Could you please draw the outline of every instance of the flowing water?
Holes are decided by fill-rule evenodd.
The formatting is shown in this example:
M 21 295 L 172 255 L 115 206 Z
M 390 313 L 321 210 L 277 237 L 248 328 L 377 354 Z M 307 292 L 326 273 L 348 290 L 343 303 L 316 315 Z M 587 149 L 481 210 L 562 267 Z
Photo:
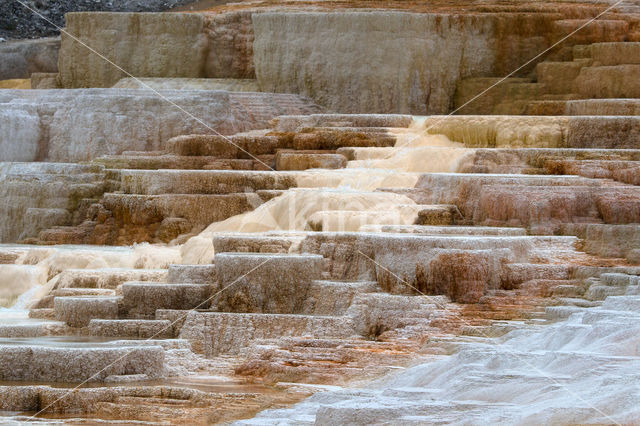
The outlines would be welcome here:
M 638 357 L 640 322 L 634 307 L 638 302 L 637 296 L 622 296 L 617 304 L 582 311 L 559 323 L 544 326 L 519 324 L 514 331 L 501 338 L 470 338 L 459 341 L 457 353 L 432 362 L 414 366 L 361 389 L 346 389 L 318 394 L 290 409 L 268 410 L 249 423 L 305 424 L 314 422 L 363 423 L 401 420 L 407 424 L 436 423 L 492 424 L 503 422 L 527 424 L 547 423 L 634 423 L 640 416 L 640 361 Z M 421 172 L 448 173 L 457 172 L 462 162 L 475 152 L 442 136 L 428 135 L 423 122 L 417 121 L 409 130 L 397 130 L 398 142 L 394 148 L 357 148 L 346 169 L 294 172 L 298 186 L 248 212 L 211 225 L 182 245 L 156 245 L 142 244 L 131 247 L 58 246 L 54 247 L 4 246 L 21 252 L 14 265 L 0 265 L 0 321 L 4 324 L 32 322 L 28 317 L 29 304 L 53 288 L 60 272 L 67 269 L 126 268 L 165 268 L 172 263 L 210 263 L 214 255 L 212 239 L 215 235 L 233 232 L 299 231 L 321 228 L 325 230 L 351 232 L 372 224 L 406 225 L 414 222 L 419 208 L 414 201 L 403 195 L 375 190 L 379 188 L 413 188 Z M 52 345 L 94 345 L 102 342 L 44 339 L 27 342 Z M 21 344 L 25 340 L 5 339 L 0 344 Z M 369 222 L 368 212 L 376 213 L 376 223 Z M 5 413 L 9 418 L 19 421 L 18 413 Z M 205 382 L 199 386 L 225 386 Z
M 214 255 L 212 240 L 215 233 L 320 230 L 342 232 L 356 232 L 363 226 L 374 224 L 402 225 L 414 223 L 420 208 L 414 201 L 405 196 L 387 192 L 373 192 L 380 188 L 406 189 L 414 187 L 421 173 L 456 172 L 461 162 L 475 151 L 440 135 L 432 135 L 427 132 L 424 119 L 418 117 L 409 129 L 390 129 L 398 136 L 394 148 L 353 148 L 355 160 L 349 161 L 346 169 L 330 170 L 310 170 L 295 173 L 298 189 L 293 189 L 259 206 L 254 210 L 210 225 L 199 235 L 192 238 L 182 246 L 181 251 L 184 263 L 209 263 Z
M 22 245 L 0 245 L 1 251 L 15 251 L 21 253 L 13 264 L 0 265 L 0 318 L 23 314 L 24 310 L 51 290 L 56 283 L 60 272 L 69 269 L 89 269 L 122 268 L 152 269 L 167 268 L 169 264 L 181 263 L 180 248 L 143 243 L 128 247 L 65 245 L 46 247 Z
M 581 424 L 636 424 L 640 416 L 640 360 L 638 349 L 640 342 L 640 316 L 637 311 L 638 296 L 629 295 L 606 299 L 602 307 L 586 309 L 564 321 L 544 326 L 521 326 L 499 339 L 471 338 L 461 344 L 457 353 L 437 361 L 414 366 L 377 382 L 366 388 L 348 389 L 316 395 L 290 409 L 265 411 L 252 420 L 240 424 L 319 424 L 360 424 L 389 422 L 407 424 Z

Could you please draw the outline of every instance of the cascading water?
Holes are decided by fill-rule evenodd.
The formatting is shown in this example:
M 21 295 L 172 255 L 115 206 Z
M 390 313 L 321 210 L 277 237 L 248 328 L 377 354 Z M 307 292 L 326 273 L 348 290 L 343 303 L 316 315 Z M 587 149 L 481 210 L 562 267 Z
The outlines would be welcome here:
M 12 307 L 16 307 L 23 304 L 22 308 L 26 307 L 24 301 L 24 295 L 45 284 L 47 280 L 47 270 L 45 267 L 33 265 L 0 265 L 0 307 L 7 308 Z
M 550 325 L 538 326 L 515 324 L 517 329 L 500 338 L 471 338 L 462 343 L 458 352 L 443 359 L 415 366 L 379 381 L 366 388 L 347 389 L 318 394 L 290 409 L 264 411 L 254 419 L 240 424 L 305 424 L 310 420 L 318 424 L 368 424 L 373 423 L 434 424 L 635 424 L 640 416 L 640 358 L 638 352 L 640 333 L 637 289 L 628 289 L 629 296 L 609 297 L 601 307 L 588 309 L 573 315 L 567 320 Z
M 0 306 L 5 315 L 22 317 L 31 304 L 50 292 L 54 287 L 61 272 L 68 269 L 127 268 L 134 269 L 146 269 L 167 268 L 169 264 L 180 263 L 181 257 L 178 247 L 168 247 L 152 245 L 146 243 L 128 247 L 59 246 L 54 247 L 4 246 L 6 248 L 14 248 L 22 253 L 13 264 L 0 265 Z
M 419 209 L 414 201 L 405 196 L 384 192 L 373 192 L 380 188 L 414 188 L 420 173 L 456 172 L 461 159 L 474 152 L 440 135 L 427 134 L 423 118 L 418 117 L 409 129 L 390 129 L 398 136 L 394 148 L 353 148 L 356 159 L 348 162 L 347 169 L 327 170 L 310 170 L 295 173 L 298 189 L 292 189 L 249 212 L 210 225 L 200 235 L 193 237 L 183 245 L 181 251 L 184 263 L 209 263 L 214 256 L 212 238 L 215 233 L 228 232 L 303 231 L 313 229 L 312 223 L 322 222 L 326 231 L 356 232 L 363 226 L 370 225 L 366 212 L 375 212 L 375 224 L 390 224 L 401 225 L 414 223 Z

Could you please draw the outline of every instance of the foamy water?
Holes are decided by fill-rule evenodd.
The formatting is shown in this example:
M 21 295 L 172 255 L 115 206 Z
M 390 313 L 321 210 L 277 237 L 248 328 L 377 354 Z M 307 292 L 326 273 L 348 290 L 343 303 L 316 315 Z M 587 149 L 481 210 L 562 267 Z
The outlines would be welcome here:
M 456 172 L 465 157 L 473 154 L 476 150 L 467 148 L 461 143 L 451 141 L 446 136 L 429 134 L 425 128 L 423 121 L 416 121 L 409 129 L 394 129 L 397 139 L 395 146 L 391 148 L 354 148 L 355 159 L 348 163 L 348 168 L 389 169 L 399 172 L 420 173 Z
M 2 245 L 1 248 L 18 250 L 22 252 L 14 264 L 0 265 L 0 308 L 13 308 L 3 315 L 13 315 L 13 310 L 27 309 L 33 302 L 38 300 L 53 289 L 61 272 L 68 269 L 94 269 L 117 268 L 154 269 L 167 269 L 169 264 L 181 263 L 180 247 L 170 247 L 159 245 L 139 244 L 131 247 L 116 247 L 69 245 L 46 247 L 19 245 Z
M 414 187 L 421 173 L 428 172 L 456 172 L 462 160 L 475 151 L 440 135 L 427 134 L 423 118 L 418 117 L 409 129 L 391 129 L 397 136 L 395 147 L 373 148 L 353 148 L 355 160 L 349 161 L 346 169 L 330 170 L 310 170 L 294 173 L 297 187 L 259 206 L 254 210 L 210 225 L 200 234 L 188 240 L 180 249 L 184 263 L 209 263 L 215 255 L 212 240 L 215 233 L 240 232 L 294 231 L 317 230 L 343 232 L 354 232 L 367 225 L 402 225 L 414 223 L 420 208 L 414 201 L 405 196 L 388 192 L 375 191 L 380 188 L 393 189 L 405 189 Z
M 190 239 L 182 248 L 183 260 L 187 263 L 209 263 L 213 257 L 213 237 L 216 233 L 239 232 L 296 231 L 310 231 L 320 220 L 324 225 L 324 230 L 350 232 L 356 231 L 362 226 L 370 224 L 370 219 L 361 213 L 366 212 L 374 212 L 379 215 L 386 211 L 388 224 L 412 224 L 417 217 L 418 207 L 412 199 L 402 195 L 383 192 L 365 192 L 348 189 L 339 189 L 321 188 L 319 189 L 294 189 L 261 205 L 251 212 L 235 216 L 223 221 L 212 224 L 199 235 Z M 323 216 L 332 216 L 325 220 Z

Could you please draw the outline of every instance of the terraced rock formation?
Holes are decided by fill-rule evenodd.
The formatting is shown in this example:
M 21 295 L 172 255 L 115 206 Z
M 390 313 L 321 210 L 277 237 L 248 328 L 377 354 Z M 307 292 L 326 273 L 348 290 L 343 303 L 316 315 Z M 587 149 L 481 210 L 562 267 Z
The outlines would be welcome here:
M 142 79 L 127 77 L 63 37 L 59 75 L 50 79 L 68 89 L 0 90 L 0 316 L 0 418 L 4 421 L 236 424 L 635 423 L 640 415 L 636 387 L 640 269 L 640 127 L 633 82 L 614 77 L 620 68 L 633 77 L 637 61 L 637 5 L 615 10 L 526 69 L 527 74 L 489 91 L 467 107 L 473 115 L 407 115 L 451 111 L 471 98 L 529 53 L 544 49 L 606 8 L 606 4 L 542 3 L 400 5 L 393 12 L 367 1 L 368 10 L 342 10 L 343 4 L 231 4 L 213 14 L 70 14 L 67 25 L 98 50 L 110 45 L 122 47 L 107 52 Z M 246 92 L 257 88 L 294 93 Z M 528 115 L 481 115 L 498 111 Z
M 574 46 L 572 51 L 567 55 L 569 60 L 559 61 L 544 61 L 537 64 L 536 71 L 536 83 L 530 78 L 511 78 L 493 89 L 491 86 L 502 79 L 484 77 L 461 80 L 456 93 L 456 109 L 462 114 L 507 114 L 540 115 L 638 115 L 638 98 L 640 94 L 637 81 L 640 69 L 637 59 L 640 42 L 609 42 Z M 482 101 L 463 106 L 475 96 L 490 88 L 488 93 L 483 94 Z
M 502 85 L 494 96 L 501 96 L 503 90 L 515 91 L 513 101 L 547 93 L 536 86 L 512 86 L 519 82 L 540 80 L 542 87 L 549 78 L 556 81 L 549 93 L 563 93 L 562 83 L 556 80 L 558 66 L 535 68 L 538 61 L 572 61 L 572 46 L 583 47 L 592 43 L 639 41 L 640 37 L 640 6 L 631 1 L 623 7 L 610 9 L 607 4 L 552 2 L 517 2 L 513 4 L 488 4 L 477 2 L 444 2 L 425 5 L 408 2 L 282 3 L 258 2 L 219 7 L 191 14 L 118 14 L 72 13 L 67 15 L 67 32 L 62 35 L 60 70 L 56 80 L 59 87 L 110 87 L 129 74 L 138 77 L 216 78 L 255 79 L 259 90 L 302 94 L 333 111 L 348 113 L 388 113 L 441 114 L 450 112 L 454 106 L 492 83 L 487 77 L 504 76 L 517 69 L 512 84 Z M 626 65 L 612 70 L 591 70 L 579 92 L 579 97 L 620 97 L 614 88 L 614 73 L 632 76 L 634 71 Z M 580 60 L 563 67 L 571 70 L 561 81 L 570 80 L 589 54 L 584 47 L 575 57 Z M 116 68 L 97 55 L 89 55 L 78 39 L 120 66 Z M 521 107 L 505 107 L 495 113 L 520 113 Z M 594 73 L 607 72 L 608 82 L 598 78 Z M 636 83 L 623 84 L 627 91 Z M 115 35 L 111 30 L 114 26 L 120 29 Z M 604 92 L 597 85 L 607 86 Z

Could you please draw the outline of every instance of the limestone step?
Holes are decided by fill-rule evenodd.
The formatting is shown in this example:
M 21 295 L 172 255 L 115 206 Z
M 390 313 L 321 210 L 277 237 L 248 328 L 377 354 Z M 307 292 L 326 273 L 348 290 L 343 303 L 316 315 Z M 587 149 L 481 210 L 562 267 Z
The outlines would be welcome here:
M 256 158 L 248 159 L 216 159 L 211 161 L 202 167 L 203 170 L 243 170 L 266 171 L 275 170 L 275 156 L 269 155 L 265 155 L 263 156 L 257 156 Z
M 569 62 L 556 62 L 544 61 L 537 64 L 536 70 L 539 83 L 544 85 L 544 88 L 547 93 L 561 94 L 562 93 L 571 93 L 574 81 L 579 75 L 582 68 L 590 65 L 592 61 L 589 59 L 582 59 Z
M 371 225 L 394 224 L 401 223 L 405 224 L 421 211 L 422 211 L 424 206 L 412 205 L 408 205 L 404 206 L 398 205 L 398 210 L 392 210 L 363 211 L 359 210 L 337 210 L 317 211 L 310 216 L 307 221 L 307 228 L 319 232 L 358 231 L 362 226 Z M 427 209 L 427 215 L 431 214 L 431 219 L 436 223 L 451 224 L 451 221 L 446 221 L 448 210 L 435 208 L 436 209 Z M 405 212 L 410 213 L 408 217 L 403 214 L 399 214 Z
M 634 275 L 630 275 L 619 273 L 604 273 L 600 275 L 600 280 L 603 285 L 624 287 L 632 285 L 636 285 L 640 284 L 640 276 Z
M 628 287 L 627 286 L 625 294 L 628 295 L 640 295 L 640 285 L 633 285 Z
M 213 306 L 224 312 L 253 312 L 283 314 L 293 314 L 302 312 L 307 294 L 313 281 L 321 278 L 324 261 L 322 256 L 310 254 L 245 253 L 217 253 L 215 259 L 217 278 L 220 290 L 225 289 L 219 296 Z
M 545 167 L 549 160 L 604 160 L 627 161 L 636 161 L 640 160 L 640 150 L 634 149 L 619 149 L 614 151 L 610 149 L 588 148 L 496 148 L 492 149 L 486 148 L 481 148 L 476 150 L 476 158 L 480 156 L 485 156 L 492 161 L 496 162 L 501 161 L 514 163 L 514 157 L 533 167 L 538 168 Z M 552 173 L 555 174 L 564 174 L 562 173 Z
M 216 159 L 216 157 L 197 156 L 181 156 L 159 152 L 160 155 L 150 155 L 150 153 L 136 153 L 138 152 L 118 155 L 100 156 L 93 161 L 96 163 L 101 164 L 110 169 L 145 169 L 149 170 L 164 169 L 201 169 L 212 160 Z
M 252 159 L 256 156 L 271 155 L 275 155 L 277 148 L 288 148 L 289 146 L 283 145 L 281 139 L 275 136 L 264 135 L 256 136 L 250 136 L 236 135 L 230 136 L 208 135 L 186 135 L 175 137 L 168 140 L 165 147 L 168 153 L 180 156 L 203 157 L 210 157 L 230 159 Z
M 524 100 L 526 101 L 538 98 L 539 97 L 546 92 L 545 88 L 542 84 L 536 83 L 531 83 L 523 82 L 521 83 L 513 83 L 506 85 L 505 90 L 505 100 L 509 101 Z M 495 113 L 499 114 L 498 112 Z
M 505 266 L 505 272 L 508 277 L 509 282 L 516 286 L 525 282 L 536 279 L 557 280 L 565 281 L 570 279 L 570 267 L 566 265 L 540 264 L 528 263 L 512 263 Z
M 453 225 L 455 220 L 464 219 L 456 205 L 431 205 L 429 206 L 422 206 L 418 212 L 418 216 L 415 224 L 420 225 Z
M 420 328 L 428 327 L 433 319 L 439 316 L 438 310 L 443 310 L 448 301 L 445 296 L 403 295 L 369 292 L 360 292 L 355 294 L 345 315 L 353 319 L 355 329 L 359 335 L 374 339 L 387 330 L 412 326 Z
M 31 242 L 25 239 L 25 243 L 53 245 L 72 244 L 87 244 L 91 242 L 89 239 L 92 231 L 97 223 L 85 221 L 81 226 L 53 226 L 40 232 L 37 237 Z
M 538 252 L 547 251 L 556 251 L 560 252 L 565 251 L 573 252 L 576 248 L 577 238 L 572 236 L 558 236 L 536 235 L 534 236 L 529 236 L 532 243 Z
M 431 134 L 444 134 L 451 140 L 464 143 L 466 147 L 505 147 L 509 146 L 575 148 L 637 148 L 634 142 L 637 137 L 636 129 L 640 118 L 636 116 L 606 116 L 568 117 L 540 116 L 522 117 L 509 115 L 493 116 L 476 115 L 472 116 L 453 115 L 445 116 L 434 116 L 427 118 L 425 125 Z M 515 128 L 519 129 L 516 134 L 511 131 Z
M 108 158 L 112 157 L 116 158 L 121 156 L 128 157 L 134 157 L 138 156 L 143 157 L 156 157 L 160 156 L 167 155 L 166 151 L 131 151 L 125 150 L 119 155 L 110 156 L 108 155 L 99 157 L 95 160 L 102 158 Z
M 587 291 L 584 296 L 587 300 L 596 301 L 601 301 L 605 300 L 608 296 L 617 296 L 622 295 L 626 293 L 626 289 L 622 287 L 615 287 L 603 285 L 591 285 Z
M 113 347 L 64 347 L 9 345 L 0 346 L 0 380 L 7 381 L 50 382 L 61 382 L 72 383 L 85 381 L 100 382 L 111 376 L 121 376 L 142 374 L 149 378 L 161 378 L 164 374 L 164 349 L 159 346 L 133 347 L 129 346 Z
M 40 232 L 37 243 L 58 244 L 123 244 L 147 241 L 167 243 L 181 235 L 193 232 L 199 232 L 212 222 L 217 222 L 253 209 L 263 202 L 261 197 L 255 194 L 240 193 L 220 194 L 179 194 L 147 195 L 110 193 L 104 195 L 101 201 L 90 207 L 85 216 L 86 220 L 77 226 L 55 227 Z
M 156 77 L 136 78 L 126 77 L 121 79 L 112 88 L 150 88 L 158 90 L 163 89 L 188 90 L 220 90 L 238 92 L 259 92 L 259 87 L 256 79 L 225 78 L 176 78 Z
M 0 176 L 2 176 L 2 189 L 3 197 L 10 197 L 10 201 L 0 205 L 0 217 L 7 218 L 0 225 L 0 242 L 12 242 L 37 237 L 39 231 L 50 226 L 67 225 L 71 223 L 75 203 L 82 199 L 98 197 L 105 191 L 104 179 L 105 173 L 101 166 L 76 166 L 72 164 L 61 164 L 53 165 L 40 162 L 34 163 L 0 163 Z
M 458 82 L 454 98 L 454 105 L 460 114 L 488 114 L 492 113 L 494 107 L 505 97 L 506 89 L 510 84 L 525 83 L 532 82 L 527 78 L 507 78 L 504 82 L 502 78 L 483 77 L 462 79 Z
M 129 156 L 123 155 L 98 157 L 94 162 L 102 164 L 106 167 L 112 169 L 145 169 L 149 170 L 166 169 L 208 169 L 213 170 L 217 169 L 224 170 L 270 170 L 274 167 L 275 155 L 263 155 L 257 156 L 257 159 L 252 158 L 246 159 L 223 159 L 213 156 L 181 156 L 170 154 L 164 154 L 162 155 L 141 155 Z
M 158 339 L 166 339 L 174 337 L 172 325 L 170 321 L 166 320 L 141 320 L 135 319 L 131 320 L 123 319 L 112 320 L 92 319 L 88 326 L 88 331 L 90 336 L 130 338 L 136 338 L 147 339 L 151 338 Z
M 190 226 L 205 226 L 251 210 L 261 204 L 262 200 L 254 194 L 248 194 L 242 193 L 210 194 L 174 194 L 152 195 L 124 194 L 115 194 L 109 193 L 104 195 L 102 203 L 113 215 L 115 219 L 121 223 L 128 223 L 136 225 L 143 225 L 160 222 L 166 218 L 182 218 L 188 221 Z
M 640 312 L 634 311 L 607 310 L 602 308 L 600 309 L 588 309 L 584 311 L 581 322 L 584 324 L 598 324 L 604 322 L 608 322 L 616 324 L 621 327 L 627 324 L 636 327 L 638 323 L 638 317 L 640 317 Z
M 542 176 L 528 175 L 506 174 L 474 174 L 470 173 L 466 174 L 446 173 L 426 173 L 421 175 L 415 187 L 427 191 L 439 191 L 447 189 L 453 190 L 460 185 L 497 185 L 520 186 L 558 187 L 569 186 L 573 187 L 578 186 L 585 186 L 590 187 L 599 185 L 598 183 L 586 178 L 575 176 Z
M 301 313 L 309 315 L 332 316 L 345 315 L 351 304 L 355 295 L 361 293 L 369 293 L 381 291 L 376 281 L 337 281 L 315 280 L 311 284 Z
M 340 154 L 330 153 L 319 153 L 315 152 L 307 153 L 303 151 L 284 151 L 280 150 L 276 156 L 276 170 L 289 170 L 326 169 L 338 169 L 345 168 L 347 164 L 347 158 Z
M 231 252 L 277 253 L 287 253 L 296 244 L 300 243 L 305 237 L 304 233 L 288 232 L 283 233 L 272 233 L 256 235 L 257 234 L 247 234 L 241 233 L 229 235 L 215 235 L 213 238 L 214 249 L 216 253 Z
M 592 44 L 580 44 L 572 46 L 572 56 L 574 60 L 579 59 L 592 59 Z
M 179 283 L 175 284 L 164 284 L 140 282 L 127 282 L 122 285 L 122 301 L 123 309 L 129 317 L 138 318 L 153 318 L 157 309 L 205 309 L 209 307 L 210 301 L 208 301 L 212 290 L 212 285 L 208 284 Z
M 634 312 L 640 312 L 640 296 L 608 296 L 602 304 L 602 309 L 607 310 L 612 310 Z
M 585 298 L 579 298 L 563 297 L 558 299 L 558 303 L 565 306 L 575 306 L 584 308 L 588 308 L 600 306 L 603 303 L 599 301 L 594 301 L 583 299 Z
M 580 74 L 574 83 L 574 91 L 584 97 L 589 98 L 640 98 L 640 82 L 637 77 L 640 73 L 640 63 L 632 64 L 600 66 L 585 67 L 581 70 Z
M 76 297 L 54 297 L 54 308 L 57 320 L 66 322 L 70 327 L 85 327 L 89 324 L 90 320 L 95 318 L 106 319 L 112 319 L 117 318 L 119 307 L 120 297 L 80 296 Z
M 21 256 L 27 252 L 27 249 L 22 250 L 18 249 L 0 247 L 0 265 L 5 264 L 11 265 L 16 263 L 14 262 Z
M 584 295 L 585 291 L 583 287 L 575 285 L 558 285 L 553 287 L 552 294 L 553 296 L 570 297 L 580 297 Z
M 189 283 L 208 284 L 213 285 L 216 281 L 216 272 L 215 265 L 181 265 L 174 264 L 176 265 L 169 265 L 167 279 L 167 283 Z
M 50 321 L 46 317 L 46 321 L 34 320 L 27 322 L 16 323 L 0 324 L 0 338 L 29 338 L 47 336 L 59 336 L 68 335 L 71 331 L 67 325 L 63 322 L 57 321 Z M 49 311 L 48 316 L 51 316 L 51 311 Z
M 285 132 L 295 132 L 305 127 L 324 126 L 343 126 L 366 127 L 393 127 L 406 128 L 410 126 L 413 121 L 413 117 L 409 115 L 389 114 L 312 114 L 310 115 L 283 115 L 278 117 L 273 120 L 274 127 L 276 131 Z
M 116 296 L 115 290 L 111 289 L 87 288 L 61 288 L 53 291 L 53 297 L 80 296 Z
M 426 235 L 494 235 L 517 236 L 522 236 L 526 235 L 526 230 L 522 228 L 507 228 L 493 227 L 471 226 L 447 226 L 443 225 L 439 226 L 419 225 L 364 225 L 359 230 L 363 232 L 379 232 L 404 233 Z
M 345 147 L 389 147 L 394 146 L 397 140 L 396 136 L 386 133 L 361 132 L 344 129 L 342 130 L 332 130 L 328 128 L 324 130 L 315 130 L 305 133 L 299 133 L 294 136 L 292 148 L 296 150 L 335 150 Z
M 593 116 L 597 115 L 606 116 L 627 116 L 640 115 L 640 99 L 583 99 L 581 100 L 573 100 L 565 102 L 564 115 L 581 116 Z
M 54 299 L 57 297 L 64 297 L 68 296 L 72 297 L 77 296 L 115 296 L 115 290 L 111 289 L 89 288 L 84 288 L 79 287 L 75 288 L 59 288 L 52 291 L 48 294 L 40 299 L 33 307 L 39 309 L 54 308 Z
M 523 266 L 509 273 L 512 274 L 521 273 L 512 277 L 517 285 L 527 280 L 545 276 L 549 270 L 559 269 L 558 279 L 568 279 L 569 266 L 543 264 L 528 266 L 529 257 L 534 249 L 534 245 L 530 237 L 522 236 L 478 236 L 399 234 L 389 233 L 361 233 L 345 232 L 341 233 L 323 232 L 308 233 L 300 247 L 301 251 L 309 253 L 321 253 L 325 258 L 325 268 L 331 279 L 372 279 L 377 276 L 380 283 L 384 280 L 394 292 L 407 293 L 407 279 L 410 284 L 415 285 L 415 273 L 417 265 L 442 250 L 472 251 L 485 250 L 496 252 L 490 256 L 507 256 L 513 262 L 518 262 Z M 380 269 L 384 267 L 404 277 L 404 282 Z M 349 261 L 351 256 L 360 257 L 359 261 Z M 376 262 L 367 259 L 364 254 Z M 333 249 L 340 246 L 339 250 Z
M 347 338 L 355 334 L 353 321 L 348 317 L 277 314 L 234 313 L 190 312 L 187 317 L 180 333 L 180 338 L 189 340 L 192 344 L 194 351 L 202 353 L 209 357 L 216 356 L 220 354 L 235 354 L 252 345 L 256 339 L 272 339 L 296 336 L 307 336 L 317 338 Z
M 390 128 L 382 126 L 366 126 L 362 127 L 358 126 L 352 126 L 338 125 L 336 126 L 315 126 L 305 127 L 300 129 L 300 133 L 315 132 L 326 132 L 324 131 L 332 132 L 371 133 L 381 135 L 389 135 L 390 131 Z
M 213 171 L 203 170 L 199 171 L 167 170 L 148 171 L 144 170 L 122 170 L 118 172 L 122 188 L 125 193 L 132 194 L 157 195 L 166 194 L 224 194 L 250 192 L 268 189 L 287 189 L 295 186 L 295 180 L 292 175 L 269 172 L 253 171 Z
M 593 61 L 603 66 L 627 64 L 640 64 L 640 42 L 609 42 L 607 43 L 595 43 L 589 46 L 589 52 Z
M 623 169 L 613 170 L 613 179 L 620 182 L 638 186 L 640 186 L 640 165 L 634 165 Z
M 138 269 L 116 268 L 106 268 L 102 269 L 66 269 L 59 274 L 57 289 L 70 288 L 85 288 L 108 289 L 115 289 L 121 284 L 127 281 L 146 281 L 161 282 L 166 280 L 167 276 L 167 270 L 163 269 Z
M 569 159 L 560 159 L 554 158 L 546 160 L 544 165 L 546 170 L 549 174 L 565 174 L 578 175 L 591 178 L 614 178 L 614 172 L 623 169 L 640 166 L 640 162 L 636 161 L 600 159 L 583 160 Z
M 52 308 L 37 308 L 33 309 L 29 309 L 29 318 L 38 319 L 55 320 L 55 310 Z

